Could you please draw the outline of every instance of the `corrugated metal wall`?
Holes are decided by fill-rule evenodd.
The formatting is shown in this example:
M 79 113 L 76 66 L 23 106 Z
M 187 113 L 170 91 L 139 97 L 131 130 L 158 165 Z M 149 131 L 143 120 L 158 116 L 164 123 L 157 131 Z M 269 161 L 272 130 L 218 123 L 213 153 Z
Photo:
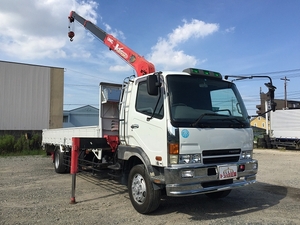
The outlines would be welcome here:
M 51 112 L 51 102 L 55 104 L 51 98 L 51 89 L 54 89 L 51 86 L 54 72 L 54 77 L 58 77 L 59 73 L 55 75 L 55 70 L 53 73 L 53 68 L 48 67 L 6 62 L 0 61 L 0 130 L 41 130 L 47 128 L 51 128 L 51 118 L 56 117 L 61 115 L 61 122 L 62 120 L 62 100 L 63 96 L 61 96 L 61 100 L 57 101 L 61 106 L 57 107 L 54 107 L 54 112 Z M 63 70 L 61 67 L 62 73 L 62 90 L 63 88 Z M 61 109 L 61 113 L 56 111 Z M 54 96 L 58 99 L 59 99 L 59 96 Z M 57 125 L 53 125 L 53 127 L 57 127 Z M 59 88 L 61 89 L 61 84 Z M 63 95 L 63 90 L 61 94 Z

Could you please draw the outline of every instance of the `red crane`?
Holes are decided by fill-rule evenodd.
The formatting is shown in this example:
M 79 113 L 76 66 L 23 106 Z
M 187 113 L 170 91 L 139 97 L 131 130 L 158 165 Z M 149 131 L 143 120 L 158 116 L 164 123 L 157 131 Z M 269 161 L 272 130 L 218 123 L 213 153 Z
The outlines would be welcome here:
M 102 41 L 105 45 L 109 47 L 109 50 L 113 51 L 117 54 L 136 70 L 137 76 L 141 76 L 147 74 L 155 72 L 155 68 L 153 64 L 147 60 L 125 45 L 120 41 L 113 36 L 107 33 L 97 26 L 91 22 L 78 15 L 75 11 L 71 11 L 71 12 L 68 18 L 70 23 L 69 28 L 70 30 L 68 34 L 71 42 L 76 34 L 71 30 L 71 24 L 76 20 L 84 26 L 88 30 Z

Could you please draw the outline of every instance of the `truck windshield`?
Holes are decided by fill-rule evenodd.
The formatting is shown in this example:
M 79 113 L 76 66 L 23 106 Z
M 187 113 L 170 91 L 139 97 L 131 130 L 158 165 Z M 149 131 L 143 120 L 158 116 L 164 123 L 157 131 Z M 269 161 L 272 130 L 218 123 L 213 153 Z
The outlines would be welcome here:
M 250 127 L 249 118 L 242 100 L 236 88 L 235 84 L 220 79 L 208 78 L 201 76 L 173 75 L 167 76 L 167 90 L 169 99 L 171 122 L 173 126 L 180 127 L 185 127 L 192 126 L 190 127 L 215 128 L 241 128 Z

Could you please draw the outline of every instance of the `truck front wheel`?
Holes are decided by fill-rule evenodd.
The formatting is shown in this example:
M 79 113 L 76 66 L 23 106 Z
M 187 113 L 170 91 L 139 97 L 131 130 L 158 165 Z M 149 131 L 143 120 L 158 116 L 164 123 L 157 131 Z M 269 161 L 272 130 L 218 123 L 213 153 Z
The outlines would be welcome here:
M 56 173 L 65 173 L 67 171 L 67 167 L 64 162 L 64 152 L 59 151 L 61 150 L 57 150 L 55 151 L 54 166 Z
M 138 212 L 144 214 L 149 213 L 157 209 L 160 203 L 161 194 L 161 190 L 160 189 L 156 190 L 154 190 L 152 183 L 148 174 L 144 166 L 145 165 L 135 165 L 131 170 L 129 176 L 128 183 L 128 187 L 130 199 L 133 206 Z

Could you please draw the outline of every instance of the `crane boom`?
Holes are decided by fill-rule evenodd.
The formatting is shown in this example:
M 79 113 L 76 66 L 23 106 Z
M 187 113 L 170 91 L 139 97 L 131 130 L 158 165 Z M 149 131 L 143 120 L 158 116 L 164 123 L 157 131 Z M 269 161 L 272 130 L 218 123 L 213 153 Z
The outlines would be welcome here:
M 153 64 L 145 59 L 145 58 L 141 56 L 117 39 L 112 35 L 108 34 L 100 28 L 91 22 L 85 19 L 79 15 L 74 11 L 71 11 L 70 15 L 68 16 L 70 24 L 74 22 L 76 20 L 80 23 L 88 30 L 98 38 L 107 46 L 110 48 L 108 49 L 113 51 L 123 59 L 130 65 L 134 68 L 137 74 L 137 76 L 141 76 L 149 73 L 153 73 L 155 72 L 155 68 Z M 69 37 L 72 42 L 74 35 L 75 35 L 73 31 L 69 31 Z

